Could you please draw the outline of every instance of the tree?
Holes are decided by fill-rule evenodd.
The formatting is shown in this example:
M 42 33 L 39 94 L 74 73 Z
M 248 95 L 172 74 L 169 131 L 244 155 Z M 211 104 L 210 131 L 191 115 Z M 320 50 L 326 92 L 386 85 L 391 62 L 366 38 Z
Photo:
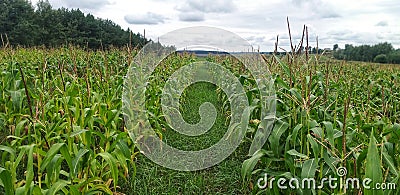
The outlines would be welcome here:
M 373 46 L 373 48 L 377 54 L 377 55 L 382 54 L 388 54 L 394 51 L 393 47 L 390 43 L 384 42 L 385 43 L 380 43 L 376 45 Z
M 379 63 L 387 63 L 388 61 L 387 56 L 384 54 L 380 54 L 378 55 L 374 58 L 374 62 Z
M 396 64 L 400 64 L 400 49 L 396 50 L 398 51 L 393 52 L 388 55 L 388 62 L 391 63 Z
M 334 44 L 333 47 L 333 51 L 335 51 L 339 48 L 338 44 Z
M 7 34 L 10 42 L 19 44 L 24 43 L 27 45 L 32 45 L 36 37 L 31 35 L 37 31 L 36 27 L 38 26 L 34 24 L 34 18 L 32 17 L 34 14 L 34 10 L 31 4 L 24 0 L 3 0 L 0 2 L 1 6 L 0 11 L 1 12 L 0 17 L 0 34 Z

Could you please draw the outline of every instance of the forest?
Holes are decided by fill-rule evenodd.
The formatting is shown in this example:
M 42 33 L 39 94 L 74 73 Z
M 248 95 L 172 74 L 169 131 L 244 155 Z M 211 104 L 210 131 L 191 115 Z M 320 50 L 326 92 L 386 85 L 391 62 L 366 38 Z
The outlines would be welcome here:
M 336 59 L 342 60 L 361 61 L 367 62 L 386 63 L 400 64 L 400 49 L 394 49 L 392 44 L 385 42 L 374 45 L 370 46 L 371 45 L 366 45 L 354 46 L 350 44 L 346 44 L 344 49 L 339 49 L 336 43 L 333 47 L 334 52 L 333 55 Z
M 122 47 L 128 44 L 136 46 L 144 45 L 147 41 L 143 36 L 138 33 L 132 33 L 131 29 L 124 30 L 118 25 L 111 20 L 95 18 L 93 15 L 84 13 L 78 9 L 68 9 L 64 8 L 54 9 L 48 1 L 40 1 L 34 6 L 31 2 L 24 0 L 0 0 L 0 33 L 3 46 L 10 44 L 16 46 L 18 45 L 27 47 L 34 46 L 57 47 L 70 44 L 83 47 L 94 49 L 114 47 Z

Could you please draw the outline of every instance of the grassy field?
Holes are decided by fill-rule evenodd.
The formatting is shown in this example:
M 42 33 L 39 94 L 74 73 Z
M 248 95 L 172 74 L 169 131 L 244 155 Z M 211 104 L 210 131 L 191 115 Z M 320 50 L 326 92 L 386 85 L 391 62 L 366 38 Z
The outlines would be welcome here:
M 252 113 L 245 138 L 236 151 L 221 163 L 205 170 L 190 172 L 173 171 L 155 164 L 140 153 L 128 135 L 121 109 L 121 99 L 124 77 L 135 55 L 133 50 L 88 51 L 73 47 L 56 49 L 0 49 L 0 194 L 192 194 L 400 194 L 398 188 L 384 190 L 360 188 L 330 188 L 327 184 L 321 189 L 316 188 L 280 189 L 277 183 L 262 189 L 257 184 L 266 172 L 270 179 L 295 179 L 314 178 L 317 185 L 325 184 L 323 178 L 332 177 L 337 179 L 356 178 L 371 178 L 371 186 L 380 183 L 399 186 L 400 158 L 399 154 L 400 132 L 400 66 L 338 61 L 322 56 L 289 55 L 283 56 L 266 56 L 266 65 L 273 74 L 277 99 L 276 120 L 273 131 L 264 147 L 252 156 L 247 156 L 250 145 L 259 124 L 259 96 L 254 79 L 244 67 L 233 58 L 213 56 L 199 59 L 190 55 L 173 55 L 164 60 L 154 73 L 146 93 L 146 105 L 151 124 L 162 140 L 173 146 L 186 150 L 196 150 L 206 148 L 217 142 L 228 128 L 230 110 L 229 103 L 219 87 L 209 83 L 196 83 L 186 89 L 181 97 L 181 112 L 186 121 L 193 124 L 200 120 L 198 110 L 201 103 L 210 102 L 217 108 L 217 119 L 211 130 L 199 137 L 189 137 L 181 135 L 170 129 L 162 114 L 160 103 L 161 90 L 169 76 L 177 69 L 189 63 L 204 60 L 222 64 L 237 76 L 246 90 L 251 104 L 256 106 Z M 346 168 L 347 174 L 343 176 L 337 174 L 339 168 Z

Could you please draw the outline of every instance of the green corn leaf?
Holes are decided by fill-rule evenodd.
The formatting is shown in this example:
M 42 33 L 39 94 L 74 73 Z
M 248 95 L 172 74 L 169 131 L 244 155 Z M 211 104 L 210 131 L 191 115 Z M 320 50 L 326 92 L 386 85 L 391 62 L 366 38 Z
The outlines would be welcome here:
M 125 178 L 128 174 L 129 169 L 128 167 L 127 160 L 131 160 L 130 159 L 125 157 L 120 151 L 116 150 L 115 152 L 114 150 L 114 155 L 116 156 L 116 160 L 117 159 L 120 166 L 121 167 L 124 169 L 124 173 L 123 178 Z
M 368 148 L 368 152 L 366 158 L 366 164 L 365 171 L 366 169 L 365 178 L 371 179 L 372 181 L 370 184 L 370 189 L 364 189 L 364 194 L 367 195 L 383 195 L 383 191 L 381 190 L 373 189 L 376 185 L 377 183 L 381 183 L 384 181 L 383 180 L 380 157 L 378 149 L 376 144 L 376 140 L 374 136 L 372 130 Z
M 33 158 L 33 150 L 35 145 L 33 143 L 32 145 L 26 146 L 27 155 L 28 159 L 26 173 L 26 177 L 25 192 L 28 192 L 31 187 L 32 181 L 33 183 L 34 175 Z
M 325 164 L 327 164 L 331 171 L 335 173 L 337 171 L 335 167 L 335 166 L 339 160 L 334 157 L 332 157 L 326 148 L 324 148 L 323 157 L 323 158 L 325 162 Z
M 334 132 L 335 134 L 332 123 L 330 122 L 324 121 L 323 123 L 326 129 L 327 137 L 329 142 L 332 147 L 335 147 L 334 142 Z
M 70 134 L 70 137 L 73 137 L 81 134 L 88 131 L 87 129 L 83 129 L 79 126 L 75 126 L 73 127 L 74 131 Z
M 356 163 L 357 167 L 357 168 L 358 173 L 361 169 L 366 158 L 368 150 L 366 149 L 364 149 L 357 157 Z
M 102 152 L 104 153 L 99 153 L 98 156 L 100 156 L 106 161 L 110 168 L 113 179 L 114 188 L 116 188 L 118 181 L 118 173 L 117 162 L 115 158 L 109 153 L 107 152 Z
M 315 140 L 309 133 L 307 136 L 308 143 L 309 142 L 311 144 L 311 148 L 312 148 L 314 154 L 314 158 L 318 159 L 320 151 L 320 149 L 319 145 Z
M 272 150 L 274 153 L 275 157 L 279 157 L 281 154 L 279 150 L 281 147 L 280 143 L 280 139 L 283 133 L 287 130 L 289 126 L 288 123 L 284 122 L 280 120 L 277 120 L 275 124 L 275 126 L 269 138 L 269 141 L 271 145 Z
M 60 152 L 66 161 L 70 170 L 73 170 L 72 159 L 70 154 L 66 145 L 64 145 L 64 146 L 60 148 Z M 70 174 L 72 174 L 72 171 L 70 171 Z
M 47 191 L 46 195 L 54 195 L 58 194 L 59 191 L 63 189 L 61 188 L 63 188 L 68 185 L 68 182 L 63 180 L 61 180 L 52 185 L 50 189 Z
M 5 194 L 14 194 L 14 187 L 12 182 L 11 175 L 10 171 L 7 170 L 0 167 L 0 177 L 1 185 L 5 190 Z
M 16 155 L 16 151 L 12 148 L 7 146 L 0 145 L 0 151 L 4 151 L 9 153 L 11 155 L 10 160 L 12 161 L 14 160 Z
M 303 163 L 302 167 L 301 178 L 304 180 L 311 181 L 306 185 L 302 187 L 304 187 L 303 192 L 303 194 L 313 194 L 315 193 L 311 192 L 315 190 L 315 186 L 317 186 L 316 182 L 314 185 L 312 182 L 315 177 L 315 174 L 317 170 L 318 166 L 318 160 L 317 160 L 314 158 L 311 159 L 307 160 Z
M 279 86 L 289 91 L 289 85 L 278 76 L 275 78 L 275 83 Z
M 117 144 L 117 146 L 124 156 L 129 159 L 131 155 L 131 151 L 127 145 L 125 141 L 121 140 L 119 140 Z M 127 134 L 126 136 L 128 136 Z
M 24 195 L 28 194 L 29 191 L 26 191 L 24 186 L 20 187 L 15 190 L 15 195 Z
M 297 88 L 292 88 L 289 90 L 293 97 L 294 96 L 296 99 L 298 104 L 300 104 L 304 101 L 303 100 L 300 93 L 299 92 Z
M 294 149 L 290 150 L 287 152 L 287 153 L 292 156 L 296 156 L 300 158 L 308 158 L 308 156 L 304 154 L 300 153 Z
M 15 136 L 19 137 L 20 135 L 21 137 L 21 132 L 23 131 L 25 124 L 29 121 L 26 119 L 21 121 L 16 125 L 15 132 Z
M 48 184 L 52 183 L 58 180 L 61 169 L 61 164 L 64 159 L 65 158 L 62 158 L 60 154 L 56 154 L 53 158 L 48 164 L 46 167 L 47 175 L 46 179 L 47 179 Z M 54 180 L 54 181 L 52 180 L 53 178 Z M 54 177 L 53 175 L 54 173 Z
M 32 195 L 43 195 L 41 188 L 38 187 L 40 186 L 34 186 L 32 191 Z
M 297 136 L 299 131 L 302 127 L 303 126 L 300 122 L 300 124 L 297 124 L 293 130 L 292 133 L 292 141 L 293 145 L 296 145 L 297 143 Z
M 383 158 L 389 167 L 389 170 L 394 174 L 397 176 L 398 176 L 398 172 L 397 168 L 394 163 L 393 158 L 386 152 L 388 151 L 383 151 Z
M 77 187 L 75 186 L 70 185 L 68 186 L 69 188 L 69 193 L 73 195 L 76 194 L 80 194 L 80 193 Z
M 277 61 L 283 70 L 285 74 L 285 75 L 290 76 L 291 74 L 290 75 L 290 70 L 287 64 L 281 60 L 278 56 L 274 55 L 274 57 Z
M 323 132 L 322 128 L 318 127 L 315 127 L 310 129 L 317 137 L 318 138 L 324 138 L 325 137 L 324 130 Z
M 242 163 L 241 176 L 242 174 L 243 182 L 249 175 L 250 177 L 251 173 L 259 160 L 260 160 L 260 158 L 267 154 L 267 151 L 266 151 L 262 149 L 255 152 L 252 157 L 246 160 Z
M 318 161 L 314 158 L 307 160 L 303 163 L 301 175 L 301 178 L 314 178 L 317 169 L 318 163 Z
M 72 172 L 72 174 L 75 178 L 76 176 L 76 175 L 78 172 L 78 164 L 81 158 L 88 152 L 90 151 L 87 149 L 80 149 L 75 157 L 72 161 L 72 168 L 73 166 Z
M 103 184 L 96 184 L 98 185 L 94 185 L 86 194 L 85 192 L 85 195 L 89 195 L 106 194 L 113 194 L 111 190 L 106 186 Z
M 60 149 L 64 144 L 65 143 L 58 143 L 53 145 L 52 145 L 50 149 L 47 153 L 44 159 L 43 160 L 41 167 L 41 171 L 42 171 L 46 168 L 48 164 L 59 151 Z
M 13 170 L 14 171 L 16 171 L 16 169 L 19 165 L 19 164 L 24 156 L 26 152 L 26 149 L 22 148 L 19 153 L 14 163 Z

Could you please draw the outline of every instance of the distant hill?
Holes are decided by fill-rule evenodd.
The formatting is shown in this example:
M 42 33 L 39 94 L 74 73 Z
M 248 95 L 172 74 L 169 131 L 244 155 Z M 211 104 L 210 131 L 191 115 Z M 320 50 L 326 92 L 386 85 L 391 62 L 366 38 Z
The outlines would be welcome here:
M 210 55 L 229 55 L 229 53 L 227 52 L 219 51 L 215 51 L 199 50 L 178 50 L 177 53 L 188 53 L 193 54 L 200 57 L 204 57 Z
M 226 55 L 235 54 L 233 53 L 232 53 L 221 51 L 202 50 L 178 50 L 177 53 L 190 53 L 200 57 L 204 57 L 210 55 Z M 273 54 L 273 52 L 258 52 L 261 54 L 267 54 L 265 55 Z M 279 52 L 278 53 L 279 55 Z

